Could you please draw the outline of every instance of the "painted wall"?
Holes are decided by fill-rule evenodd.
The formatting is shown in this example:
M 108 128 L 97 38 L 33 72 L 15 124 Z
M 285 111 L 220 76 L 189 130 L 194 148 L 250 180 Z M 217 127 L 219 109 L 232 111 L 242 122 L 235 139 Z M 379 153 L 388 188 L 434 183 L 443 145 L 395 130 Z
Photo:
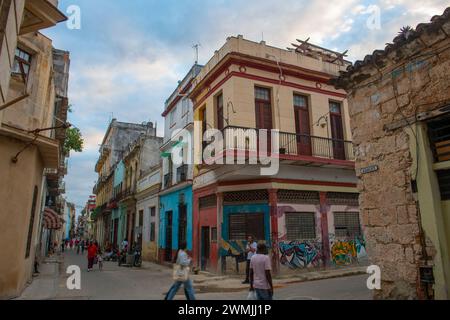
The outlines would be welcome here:
M 309 268 L 314 268 L 326 266 L 336 267 L 357 264 L 367 264 L 368 260 L 367 254 L 365 248 L 365 242 L 364 237 L 335 237 L 334 212 L 359 212 L 358 206 L 332 205 L 327 207 L 327 218 L 329 245 L 330 253 L 323 252 L 324 248 L 322 233 L 322 227 L 320 205 L 308 204 L 278 204 L 278 220 L 279 238 L 278 247 L 282 269 L 280 271 L 284 271 Z M 313 239 L 287 239 L 286 214 L 290 212 L 307 212 L 314 213 L 315 217 L 315 231 L 316 237 Z M 326 256 L 330 256 L 330 260 L 327 265 Z
M 159 248 L 165 249 L 166 245 L 166 227 L 167 211 L 173 211 L 172 220 L 172 249 L 177 251 L 178 247 L 178 213 L 179 197 L 180 193 L 184 193 L 185 203 L 187 206 L 187 244 L 188 250 L 192 250 L 192 246 L 193 242 L 192 237 L 192 223 L 193 219 L 192 214 L 192 201 L 193 197 L 192 192 L 192 185 L 165 195 L 160 195 L 160 202 L 162 207 L 160 210 L 160 218 L 159 241 Z
M 0 135 L 0 159 L 0 175 L 3 181 L 9 181 L 0 185 L 0 201 L 2 205 L 0 217 L 0 243 L 2 243 L 2 257 L 0 261 L 0 299 L 18 296 L 25 286 L 26 282 L 31 279 L 35 254 L 35 248 L 34 243 L 39 231 L 39 221 L 41 202 L 42 180 L 44 165 L 36 146 L 32 146 L 24 151 L 16 164 L 11 163 L 10 157 L 23 149 L 23 144 Z M 34 223 L 31 228 L 32 232 L 29 256 L 26 257 L 27 240 L 32 213 L 34 217 Z M 34 189 L 36 185 L 38 189 L 35 211 L 31 213 Z
M 137 202 L 136 211 L 138 215 L 140 210 L 144 211 L 143 219 L 142 242 L 142 256 L 143 260 L 148 261 L 157 261 L 158 256 L 157 249 L 157 242 L 159 234 L 159 198 L 157 194 L 145 198 Z M 155 223 L 155 240 L 151 241 L 150 235 L 151 229 L 151 223 Z M 155 216 L 152 218 L 151 213 L 150 207 L 155 207 Z M 138 225 L 138 218 L 137 223 Z

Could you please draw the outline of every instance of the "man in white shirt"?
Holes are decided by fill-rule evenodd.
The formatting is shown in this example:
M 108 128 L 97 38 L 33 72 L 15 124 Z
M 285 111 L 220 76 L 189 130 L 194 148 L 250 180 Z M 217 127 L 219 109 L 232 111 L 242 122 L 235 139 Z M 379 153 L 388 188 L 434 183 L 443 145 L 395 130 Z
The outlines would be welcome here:
M 257 247 L 257 254 L 253 255 L 251 259 L 250 266 L 250 289 L 251 291 L 255 290 L 256 294 L 257 300 L 272 300 L 273 294 L 273 286 L 271 272 L 271 262 L 269 257 L 267 254 L 267 248 L 264 243 L 260 243 Z
M 257 248 L 257 244 L 253 237 L 254 236 L 248 236 L 248 239 L 246 247 L 246 253 L 247 257 L 246 264 L 246 280 L 241 283 L 246 284 L 250 283 L 249 277 L 250 275 L 250 261 L 252 257 L 256 252 Z

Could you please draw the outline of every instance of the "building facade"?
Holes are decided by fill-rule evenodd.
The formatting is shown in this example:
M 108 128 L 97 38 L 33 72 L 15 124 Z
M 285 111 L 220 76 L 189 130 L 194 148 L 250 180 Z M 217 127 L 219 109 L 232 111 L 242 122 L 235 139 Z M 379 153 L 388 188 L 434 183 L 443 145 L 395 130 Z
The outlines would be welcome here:
M 56 211 L 45 210 L 45 194 L 48 189 L 45 173 L 49 170 L 58 170 L 60 163 L 60 142 L 55 136 L 54 120 L 56 105 L 55 82 L 52 44 L 51 40 L 39 33 L 40 29 L 52 26 L 64 20 L 65 16 L 56 7 L 58 1 L 25 1 L 1 0 L 0 5 L 0 151 L 2 155 L 0 162 L 0 174 L 3 180 L 9 182 L 0 186 L 0 200 L 3 208 L 0 214 L 0 240 L 3 244 L 0 266 L 0 298 L 10 298 L 19 295 L 27 282 L 31 279 L 35 257 L 40 254 L 41 224 L 43 220 L 48 221 L 47 227 L 61 227 L 61 220 Z M 51 218 L 55 225 L 49 226 Z M 41 130 L 46 128 L 53 128 L 50 130 Z
M 160 201 L 159 247 L 159 261 L 171 261 L 174 253 L 181 242 L 186 242 L 188 251 L 193 249 L 192 237 L 193 231 L 192 203 L 193 155 L 193 106 L 191 101 L 187 96 L 193 87 L 193 80 L 198 74 L 202 67 L 195 64 L 166 101 L 165 110 L 162 115 L 165 119 L 165 128 L 164 141 L 161 148 L 162 162 L 162 184 L 159 196 Z
M 348 110 L 345 91 L 335 89 L 328 84 L 329 79 L 337 75 L 349 65 L 338 53 L 306 43 L 295 50 L 285 50 L 246 40 L 241 36 L 229 38 L 204 67 L 193 81 L 192 90 L 189 96 L 193 100 L 195 125 L 194 144 L 194 160 L 196 164 L 193 186 L 193 255 L 195 264 L 202 269 L 220 272 L 243 272 L 245 268 L 245 242 L 248 235 L 268 244 L 275 272 L 297 272 L 302 269 L 339 266 L 365 262 L 366 258 L 359 216 L 358 198 Z M 273 158 L 274 172 L 266 172 L 268 161 Z M 264 150 L 271 152 L 271 157 L 265 156 Z M 270 137 L 264 140 L 268 132 Z
M 450 171 L 449 142 L 450 64 L 450 7 L 442 15 L 433 17 L 430 23 L 419 24 L 416 29 L 404 28 L 384 50 L 377 50 L 352 66 L 340 77 L 333 81 L 336 87 L 346 89 L 349 93 L 349 104 L 353 137 L 356 155 L 356 168 L 359 180 L 360 202 L 368 250 L 371 262 L 381 267 L 381 290 L 375 291 L 375 299 L 448 299 L 450 278 L 450 196 L 449 187 Z
M 100 148 L 100 155 L 96 165 L 95 169 L 99 177 L 93 191 L 96 196 L 96 207 L 91 217 L 94 221 L 93 226 L 94 237 L 102 247 L 112 241 L 111 234 L 112 212 L 116 207 L 118 202 L 115 198 L 114 189 L 114 174 L 116 165 L 123 157 L 129 145 L 137 139 L 142 134 L 147 134 L 148 131 L 153 131 L 156 135 L 156 130 L 151 122 L 142 124 L 137 124 L 121 122 L 113 119 L 108 127 Z

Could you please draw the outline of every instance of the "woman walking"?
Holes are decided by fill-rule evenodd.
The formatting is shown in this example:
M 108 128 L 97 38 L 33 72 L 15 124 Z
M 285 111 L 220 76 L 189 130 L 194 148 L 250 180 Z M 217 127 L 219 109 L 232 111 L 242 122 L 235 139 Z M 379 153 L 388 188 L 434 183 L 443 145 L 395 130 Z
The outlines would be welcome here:
M 195 300 L 194 289 L 192 285 L 192 282 L 189 278 L 189 268 L 191 263 L 191 259 L 188 255 L 186 251 L 187 246 L 185 242 L 180 244 L 179 248 L 174 258 L 174 269 L 173 278 L 175 282 L 169 290 L 164 300 L 173 300 L 173 299 L 181 286 L 182 284 L 184 287 L 184 289 L 187 300 Z
M 91 242 L 88 248 L 88 272 L 92 270 L 93 268 L 94 261 L 97 255 L 98 248 L 95 242 Z

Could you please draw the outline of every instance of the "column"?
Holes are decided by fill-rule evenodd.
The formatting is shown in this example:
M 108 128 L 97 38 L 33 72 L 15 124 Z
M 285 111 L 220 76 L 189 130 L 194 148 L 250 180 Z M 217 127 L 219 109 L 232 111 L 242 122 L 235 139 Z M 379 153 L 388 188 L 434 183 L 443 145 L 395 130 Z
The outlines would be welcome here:
M 219 274 L 223 274 L 225 270 L 224 271 L 225 262 L 224 258 L 220 256 L 220 249 L 222 245 L 222 234 L 223 212 L 223 193 L 221 192 L 217 192 L 216 194 L 216 198 L 217 206 L 216 204 L 217 216 L 217 238 L 219 262 L 221 265 L 217 267 L 218 272 Z
M 279 263 L 278 240 L 279 237 L 278 226 L 277 201 L 278 203 L 277 195 L 278 189 L 268 189 L 269 195 L 270 219 L 270 229 L 271 233 L 270 234 L 272 253 L 271 260 L 272 258 L 272 270 L 275 275 L 279 272 Z
M 326 192 L 320 192 L 320 219 L 321 225 L 322 247 L 322 253 L 324 266 L 328 266 L 330 259 L 330 246 L 329 242 L 328 223 L 328 206 L 326 196 Z

